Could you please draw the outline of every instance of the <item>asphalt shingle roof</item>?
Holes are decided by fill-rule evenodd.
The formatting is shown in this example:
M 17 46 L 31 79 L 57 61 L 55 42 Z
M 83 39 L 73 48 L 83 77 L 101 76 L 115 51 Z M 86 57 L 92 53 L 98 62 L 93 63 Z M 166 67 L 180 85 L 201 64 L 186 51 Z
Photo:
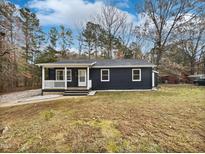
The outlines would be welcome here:
M 91 64 L 97 60 L 63 60 L 65 61 L 60 61 L 53 63 L 56 64 Z
M 96 62 L 95 66 L 117 66 L 121 65 L 119 66 L 124 65 L 152 65 L 152 64 L 144 60 L 129 59 L 125 59 L 119 60 L 119 59 L 117 60 L 100 60 L 96 61 Z
M 53 64 L 86 64 L 90 65 L 94 63 L 95 62 L 94 66 L 115 66 L 132 65 L 153 65 L 153 64 L 149 62 L 144 60 L 128 59 L 114 59 L 110 60 L 112 59 L 107 59 L 105 60 L 68 60 L 56 62 Z

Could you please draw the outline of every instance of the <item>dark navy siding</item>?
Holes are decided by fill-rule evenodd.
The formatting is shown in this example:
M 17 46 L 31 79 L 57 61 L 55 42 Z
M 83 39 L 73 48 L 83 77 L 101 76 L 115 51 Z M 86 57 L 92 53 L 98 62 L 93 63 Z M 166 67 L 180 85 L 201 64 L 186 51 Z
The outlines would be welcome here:
M 72 80 L 70 83 L 68 80 L 67 84 L 67 87 L 77 87 L 78 85 L 78 69 L 76 68 L 71 68 L 72 72 Z M 66 69 L 71 69 L 69 68 L 68 68 Z
M 95 90 L 105 90 L 114 89 L 112 90 L 119 89 L 151 89 L 152 87 L 152 69 L 151 67 L 149 68 L 140 68 L 141 70 L 141 81 L 132 81 L 132 68 L 110 68 L 110 81 L 108 82 L 101 82 L 101 76 L 100 71 L 101 73 L 101 68 L 91 68 L 90 71 L 90 78 L 92 81 L 92 89 Z M 68 69 L 72 69 L 72 82 L 67 82 L 68 87 L 77 87 L 78 85 L 78 69 L 85 69 L 83 68 L 66 68 Z M 49 74 L 48 79 L 51 80 L 55 80 L 56 73 L 55 72 L 56 68 L 52 69 L 49 69 L 48 74 Z M 157 84 L 157 82 L 154 83 Z
M 101 68 L 92 68 L 90 71 L 90 77 L 92 81 L 92 88 L 93 90 L 97 90 L 122 89 L 151 89 L 152 87 L 152 69 L 151 67 L 149 68 L 140 68 L 141 70 L 141 81 L 132 81 L 132 68 L 110 68 L 110 81 L 108 82 L 101 82 Z
M 55 69 L 53 68 L 49 68 L 48 71 L 48 80 L 55 80 Z

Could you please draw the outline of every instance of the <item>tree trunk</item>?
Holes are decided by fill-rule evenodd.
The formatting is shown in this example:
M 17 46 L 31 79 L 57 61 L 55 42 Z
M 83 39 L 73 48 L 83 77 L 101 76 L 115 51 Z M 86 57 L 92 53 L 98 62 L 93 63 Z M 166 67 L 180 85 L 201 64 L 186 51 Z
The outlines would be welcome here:
M 161 48 L 157 48 L 156 50 L 155 48 L 154 55 L 155 58 L 155 54 L 156 56 L 156 60 L 154 57 L 155 61 L 157 71 L 158 70 L 161 63 L 160 64 L 162 55 L 162 49 Z
M 190 62 L 190 73 L 192 76 L 195 72 L 195 59 L 191 59 Z
M 96 60 L 98 55 L 96 54 L 98 53 L 97 49 L 97 45 L 95 45 L 95 58 Z

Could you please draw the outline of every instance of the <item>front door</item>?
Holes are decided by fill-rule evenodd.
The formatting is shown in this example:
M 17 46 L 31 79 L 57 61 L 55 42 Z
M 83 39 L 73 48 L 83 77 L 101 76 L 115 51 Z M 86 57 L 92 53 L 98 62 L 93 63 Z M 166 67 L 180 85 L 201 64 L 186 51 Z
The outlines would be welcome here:
M 78 86 L 86 86 L 86 70 L 84 69 L 79 69 L 78 72 Z

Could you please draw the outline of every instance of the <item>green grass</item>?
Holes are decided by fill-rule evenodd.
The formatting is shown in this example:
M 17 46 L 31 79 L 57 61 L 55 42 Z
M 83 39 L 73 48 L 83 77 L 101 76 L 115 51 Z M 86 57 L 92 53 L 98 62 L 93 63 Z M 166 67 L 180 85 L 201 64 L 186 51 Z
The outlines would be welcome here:
M 72 98 L 61 100 L 11 107 L 0 108 L 0 125 L 9 127 L 8 131 L 0 135 L 0 152 L 205 152 L 205 87 L 197 87 L 189 85 L 163 85 L 158 91 L 142 92 L 117 92 L 99 93 L 95 96 Z

